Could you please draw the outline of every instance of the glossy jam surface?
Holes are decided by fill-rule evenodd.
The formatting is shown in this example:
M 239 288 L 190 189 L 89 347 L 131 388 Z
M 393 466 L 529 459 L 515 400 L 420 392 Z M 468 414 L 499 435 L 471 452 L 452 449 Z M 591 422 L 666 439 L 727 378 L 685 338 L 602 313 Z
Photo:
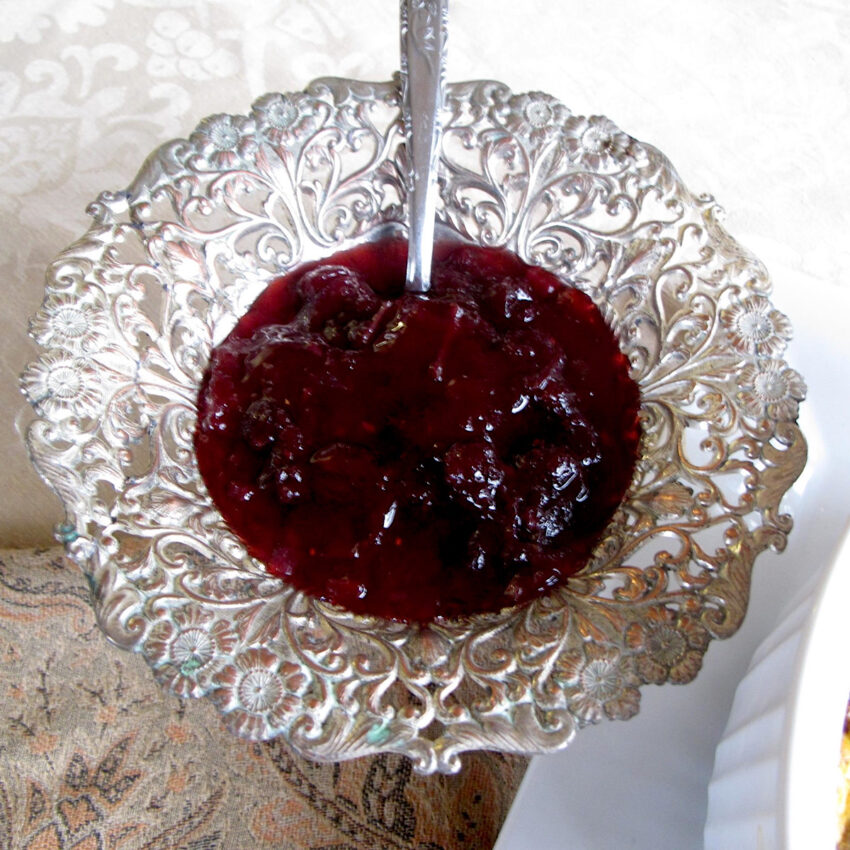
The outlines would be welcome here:
M 427 297 L 403 293 L 406 245 L 396 240 L 364 245 L 316 264 L 306 265 L 271 284 L 214 353 L 200 393 L 196 451 L 201 474 L 225 520 L 269 571 L 301 589 L 357 612 L 419 622 L 492 610 L 530 600 L 582 567 L 630 483 L 639 443 L 639 393 L 613 335 L 589 298 L 540 268 L 527 266 L 509 252 L 466 246 L 437 245 L 432 288 Z

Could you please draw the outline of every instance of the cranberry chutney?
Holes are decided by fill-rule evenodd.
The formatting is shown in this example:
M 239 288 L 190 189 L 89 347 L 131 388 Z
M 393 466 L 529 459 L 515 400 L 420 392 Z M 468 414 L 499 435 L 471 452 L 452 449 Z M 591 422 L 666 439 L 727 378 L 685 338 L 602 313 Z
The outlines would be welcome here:
M 367 244 L 299 268 L 271 283 L 213 354 L 200 390 L 195 445 L 200 472 L 225 521 L 269 571 L 302 590 L 355 612 L 414 622 L 492 611 L 534 599 L 583 567 L 631 481 L 639 445 L 639 392 L 614 336 L 587 295 L 504 250 L 449 243 L 436 245 L 431 290 L 425 295 L 404 292 L 407 242 L 394 239 Z

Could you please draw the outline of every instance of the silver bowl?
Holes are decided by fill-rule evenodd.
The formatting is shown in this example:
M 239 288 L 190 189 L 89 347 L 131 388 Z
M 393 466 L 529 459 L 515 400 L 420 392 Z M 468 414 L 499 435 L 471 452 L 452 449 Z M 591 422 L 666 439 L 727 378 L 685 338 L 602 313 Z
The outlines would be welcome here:
M 406 195 L 398 84 L 323 78 L 294 94 L 260 97 L 248 116 L 215 115 L 203 121 L 187 140 L 172 141 L 151 154 L 127 191 L 103 193 L 90 208 L 95 223 L 50 267 L 45 300 L 30 329 L 43 351 L 20 379 L 35 413 L 26 438 L 34 465 L 63 501 L 67 517 L 56 533 L 91 581 L 99 622 L 112 642 L 143 654 L 159 680 L 183 697 L 211 696 L 234 731 L 256 740 L 283 734 L 295 749 L 315 760 L 339 760 L 386 751 L 405 753 L 422 773 L 458 771 L 461 752 L 478 748 L 536 754 L 562 749 L 585 724 L 635 715 L 642 683 L 687 682 L 697 675 L 710 640 L 733 635 L 745 617 L 753 559 L 766 548 L 782 549 L 792 524 L 779 502 L 805 464 L 806 444 L 795 421 L 804 381 L 779 358 L 791 333 L 787 319 L 770 305 L 765 268 L 722 230 L 713 198 L 691 195 L 661 152 L 632 138 L 603 116 L 580 117 L 545 93 L 514 94 L 496 81 L 449 85 L 440 171 L 440 221 L 459 238 L 509 249 L 589 293 L 617 334 L 642 393 L 643 446 L 632 485 L 587 567 L 563 586 L 524 607 L 421 627 L 356 615 L 308 596 L 269 576 L 225 525 L 198 475 L 192 444 L 196 393 L 210 354 L 270 280 L 295 266 L 404 225 Z

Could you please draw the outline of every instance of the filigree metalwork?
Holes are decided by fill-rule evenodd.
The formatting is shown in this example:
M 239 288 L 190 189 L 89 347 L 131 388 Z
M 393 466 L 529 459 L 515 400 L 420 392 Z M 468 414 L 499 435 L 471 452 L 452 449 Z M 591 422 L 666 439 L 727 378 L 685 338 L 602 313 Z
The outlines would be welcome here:
M 590 293 L 617 333 L 642 392 L 643 444 L 634 483 L 587 568 L 563 587 L 523 608 L 420 628 L 350 614 L 297 592 L 268 576 L 223 523 L 198 476 L 192 448 L 196 391 L 209 354 L 268 282 L 295 265 L 332 252 L 404 220 L 406 182 L 397 86 L 333 79 L 314 82 L 302 93 L 262 96 L 247 116 L 213 115 L 189 137 L 156 150 L 127 191 L 103 193 L 90 209 L 95 223 L 51 265 L 44 304 L 31 326 L 43 352 L 21 378 L 36 414 L 27 438 L 34 464 L 63 501 L 68 518 L 58 531 L 69 554 L 91 578 L 100 623 L 113 642 L 144 654 L 160 680 L 183 696 L 211 696 L 234 729 L 256 739 L 280 734 L 313 759 L 343 759 L 388 750 L 405 753 L 421 772 L 456 771 L 464 750 L 487 748 L 529 753 L 561 749 L 585 723 L 635 714 L 642 682 L 688 681 L 696 675 L 710 639 L 730 637 L 745 616 L 752 562 L 765 548 L 782 549 L 792 524 L 779 502 L 805 463 L 806 447 L 795 420 L 804 382 L 779 358 L 789 336 L 789 322 L 769 304 L 766 270 L 723 231 L 713 199 L 689 194 L 665 157 L 600 117 L 577 117 L 548 94 L 515 94 L 494 81 L 448 86 L 440 173 L 440 221 L 470 241 L 507 247 Z

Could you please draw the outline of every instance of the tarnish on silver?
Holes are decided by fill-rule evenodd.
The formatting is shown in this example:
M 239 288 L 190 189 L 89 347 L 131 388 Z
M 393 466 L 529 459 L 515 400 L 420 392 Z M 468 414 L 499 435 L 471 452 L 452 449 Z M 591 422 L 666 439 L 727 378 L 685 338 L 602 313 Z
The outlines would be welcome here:
M 408 212 L 409 246 L 406 289 L 423 293 L 429 289 L 437 202 L 436 172 L 438 167 L 443 103 L 444 99 L 448 0 L 401 0 L 401 74 L 403 123 L 409 158 Z
M 266 573 L 224 523 L 199 476 L 193 449 L 197 392 L 213 346 L 222 340 L 269 281 L 295 266 L 404 225 L 407 203 L 398 85 L 325 78 L 301 92 L 261 96 L 248 115 L 211 115 L 191 135 L 155 150 L 127 190 L 103 193 L 89 209 L 95 222 L 50 266 L 44 304 L 30 324 L 41 353 L 20 378 L 35 414 L 26 439 L 34 464 L 65 505 L 66 519 L 56 533 L 90 580 L 99 623 L 114 643 L 143 654 L 161 681 L 182 697 L 210 697 L 233 730 L 255 740 L 281 735 L 309 759 L 340 760 L 387 751 L 406 754 L 420 772 L 455 772 L 467 749 L 540 754 L 564 747 L 585 724 L 635 715 L 643 683 L 686 682 L 696 677 L 710 640 L 732 636 L 745 617 L 754 558 L 765 549 L 782 550 L 792 524 L 780 501 L 805 464 L 806 446 L 795 419 L 805 383 L 782 358 L 792 329 L 770 299 L 765 268 L 724 231 L 714 199 L 690 194 L 661 152 L 628 136 L 606 118 L 577 116 L 546 93 L 515 94 L 497 82 L 475 82 L 447 86 L 438 215 L 441 226 L 474 243 L 504 247 L 590 294 L 616 333 L 641 392 L 642 446 L 632 485 L 585 570 L 526 607 L 420 627 L 350 614 L 292 589 Z

